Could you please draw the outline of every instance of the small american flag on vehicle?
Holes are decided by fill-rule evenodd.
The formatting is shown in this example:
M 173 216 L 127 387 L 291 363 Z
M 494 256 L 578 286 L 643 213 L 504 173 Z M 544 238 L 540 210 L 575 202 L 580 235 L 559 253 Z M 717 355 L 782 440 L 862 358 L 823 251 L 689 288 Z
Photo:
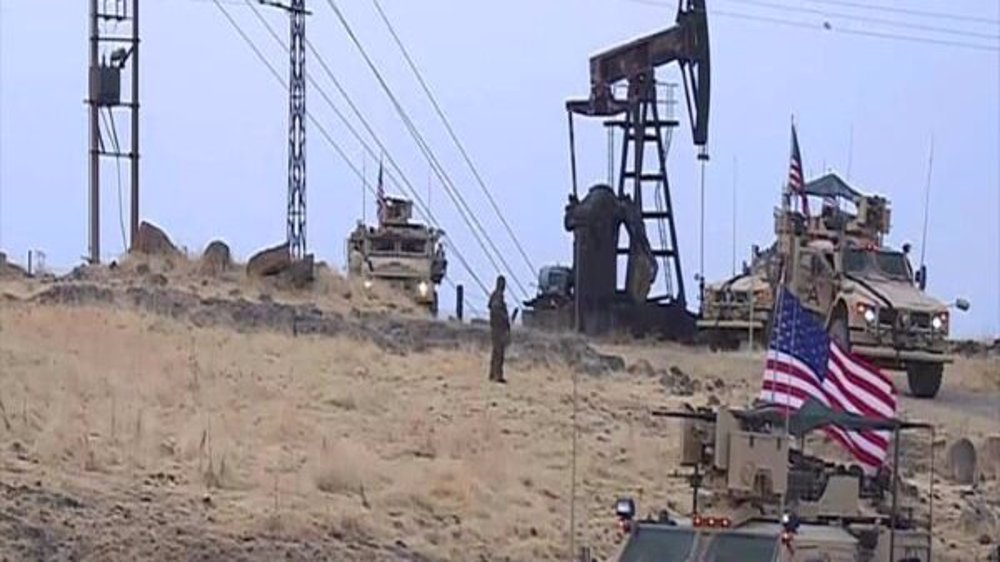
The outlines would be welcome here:
M 811 397 L 835 411 L 843 411 L 871 418 L 882 419 L 896 418 L 897 392 L 891 380 L 878 369 L 845 350 L 829 337 L 824 329 L 786 288 L 782 288 L 776 310 L 776 321 L 769 346 L 760 397 L 762 401 L 797 410 Z M 890 432 L 883 430 L 850 431 L 834 426 L 826 426 L 827 433 L 847 449 L 858 461 L 867 473 L 873 473 L 884 463 L 889 446 Z
M 802 168 L 802 164 L 795 126 L 793 122 L 792 127 L 792 138 L 790 162 L 788 186 L 790 192 L 800 194 L 801 200 L 802 212 L 808 215 L 809 213 L 807 196 L 804 192 L 804 180 Z
M 376 193 L 377 217 L 380 224 L 384 222 L 386 213 L 386 198 L 384 188 L 383 166 L 380 160 L 379 167 L 379 171 L 377 180 Z

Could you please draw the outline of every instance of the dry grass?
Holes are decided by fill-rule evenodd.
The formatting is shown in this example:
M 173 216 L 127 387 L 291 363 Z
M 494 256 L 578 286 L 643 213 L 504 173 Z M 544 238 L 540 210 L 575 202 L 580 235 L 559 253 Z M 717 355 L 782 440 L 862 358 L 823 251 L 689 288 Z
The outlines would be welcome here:
M 403 357 L 386 355 L 371 345 L 340 339 L 299 338 L 267 333 L 237 334 L 221 329 L 203 329 L 131 312 L 85 307 L 68 309 L 3 304 L 0 315 L 0 445 L 28 460 L 3 457 L 0 470 L 34 470 L 99 489 L 127 489 L 157 473 L 171 480 L 171 494 L 199 499 L 211 492 L 216 522 L 233 530 L 296 538 L 332 532 L 391 543 L 398 539 L 431 558 L 446 560 L 492 559 L 565 560 L 570 500 L 572 374 L 562 369 L 510 369 L 510 384 L 502 387 L 486 382 L 487 356 L 467 351 L 435 352 Z M 706 404 L 708 392 L 688 399 L 669 395 L 657 378 L 619 374 L 604 378 L 580 377 L 578 514 L 580 540 L 605 550 L 612 539 L 610 507 L 618 494 L 634 495 L 646 511 L 669 505 L 686 510 L 689 495 L 683 482 L 668 476 L 673 467 L 675 426 L 648 414 L 651 407 Z M 619 345 L 608 349 L 662 369 L 674 364 L 705 384 L 725 381 L 710 392 L 724 403 L 744 403 L 755 391 L 761 356 L 749 354 L 720 355 L 672 346 L 642 347 Z M 951 431 L 983 436 L 996 420 L 971 416 L 960 429 L 949 412 L 932 408 L 918 413 L 953 424 Z M 977 389 L 979 375 L 997 364 L 961 363 L 948 384 Z

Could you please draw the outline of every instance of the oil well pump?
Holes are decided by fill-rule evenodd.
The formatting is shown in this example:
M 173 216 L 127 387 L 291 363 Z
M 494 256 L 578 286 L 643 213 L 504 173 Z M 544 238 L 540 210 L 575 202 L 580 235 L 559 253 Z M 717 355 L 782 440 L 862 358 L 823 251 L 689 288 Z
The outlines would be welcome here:
M 710 63 L 707 18 L 704 0 L 680 0 L 674 26 L 597 54 L 590 59 L 591 90 L 588 99 L 567 101 L 572 175 L 572 192 L 565 210 L 564 227 L 574 235 L 574 249 L 572 295 L 561 310 L 537 310 L 540 299 L 528 303 L 524 322 L 550 314 L 592 336 L 619 330 L 684 340 L 695 333 L 695 315 L 687 310 L 679 248 L 666 161 L 665 133 L 679 122 L 661 115 L 658 105 L 656 70 L 674 62 L 680 66 L 694 144 L 699 148 L 699 159 L 706 160 L 710 93 Z M 621 130 L 620 169 L 616 190 L 607 184 L 595 184 L 582 199 L 578 195 L 574 116 L 603 119 L 605 126 Z M 624 286 L 619 286 L 619 257 L 626 256 Z M 652 228 L 660 234 L 657 238 L 648 237 L 647 231 Z M 627 232 L 627 245 L 622 239 L 622 228 Z M 625 97 L 615 94 L 624 85 Z M 662 274 L 662 283 L 656 284 L 657 273 Z M 537 325 L 552 325 L 551 320 Z

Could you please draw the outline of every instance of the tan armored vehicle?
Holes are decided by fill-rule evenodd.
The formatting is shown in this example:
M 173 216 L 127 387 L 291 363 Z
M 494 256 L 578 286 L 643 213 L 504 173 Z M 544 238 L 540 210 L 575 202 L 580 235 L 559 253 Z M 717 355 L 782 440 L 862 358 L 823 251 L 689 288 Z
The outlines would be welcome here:
M 405 199 L 385 198 L 383 211 L 375 228 L 359 223 L 347 239 L 348 273 L 350 277 L 363 279 L 366 287 L 377 281 L 388 284 L 426 308 L 433 314 L 437 314 L 438 304 L 437 286 L 443 279 L 446 272 L 447 262 L 441 240 L 443 231 L 421 224 L 412 222 L 412 202 Z
M 765 346 L 770 332 L 770 320 L 774 303 L 774 289 L 780 271 L 776 245 L 762 252 L 754 245 L 750 264 L 744 263 L 743 272 L 725 281 L 702 285 L 701 312 L 697 324 L 699 340 L 714 349 L 736 349 L 746 342 L 752 342 L 757 346 Z
M 804 443 L 806 434 L 833 425 L 845 430 L 877 430 L 890 432 L 898 443 L 899 431 L 930 426 L 893 420 L 876 420 L 835 412 L 813 400 L 791 415 L 786 424 L 782 409 L 770 406 L 746 410 L 721 409 L 717 412 L 706 411 L 656 414 L 682 419 L 680 464 L 692 471 L 688 476 L 693 491 L 691 513 L 684 515 L 662 511 L 639 520 L 634 500 L 622 497 L 615 506 L 620 532 L 620 543 L 606 560 L 624 562 L 925 562 L 932 560 L 930 518 L 925 521 L 913 515 L 912 506 L 903 506 L 898 483 L 888 468 L 868 476 L 857 466 L 847 466 L 823 460 L 791 445 L 796 438 Z M 933 502 L 933 494 L 919 493 Z
M 805 306 L 824 320 L 831 337 L 847 348 L 882 368 L 906 370 L 910 391 L 915 397 L 935 397 L 940 387 L 944 365 L 953 359 L 946 353 L 950 322 L 949 305 L 925 293 L 926 269 L 915 273 L 908 259 L 909 244 L 898 250 L 886 245 L 883 240 L 890 227 L 890 211 L 887 199 L 877 196 L 863 195 L 849 186 L 836 174 L 830 173 L 805 185 L 807 194 L 824 198 L 823 211 L 817 216 L 808 217 L 785 208 L 775 213 L 775 228 L 778 239 L 778 253 L 783 257 L 791 289 Z M 839 209 L 841 200 L 855 207 L 854 212 Z M 969 304 L 960 298 L 953 306 L 965 311 Z

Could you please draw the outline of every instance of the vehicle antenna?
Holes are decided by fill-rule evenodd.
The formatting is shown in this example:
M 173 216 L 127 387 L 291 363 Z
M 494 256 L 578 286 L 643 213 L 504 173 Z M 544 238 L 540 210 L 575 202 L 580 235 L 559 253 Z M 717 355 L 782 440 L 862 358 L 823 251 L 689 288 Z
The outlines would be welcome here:
M 853 160 L 853 122 L 850 126 L 849 135 L 849 144 L 848 151 L 847 170 L 846 172 L 847 176 L 847 180 L 850 181 L 851 177 L 852 164 Z
M 930 191 L 932 175 L 934 148 L 934 141 L 932 132 L 930 139 L 929 159 L 928 163 L 927 178 L 925 189 L 925 198 L 923 224 L 921 247 L 920 265 L 921 271 L 925 264 L 926 245 L 928 226 Z
M 366 224 L 368 221 L 368 196 L 364 191 L 368 191 L 366 184 L 368 181 L 368 171 L 364 168 L 367 164 L 367 160 L 365 157 L 365 152 L 363 149 L 361 152 L 361 224 Z
M 736 156 L 734 154 L 733 161 L 733 177 L 732 200 L 732 251 L 731 276 L 735 276 L 736 268 L 737 222 L 737 187 L 738 165 Z

